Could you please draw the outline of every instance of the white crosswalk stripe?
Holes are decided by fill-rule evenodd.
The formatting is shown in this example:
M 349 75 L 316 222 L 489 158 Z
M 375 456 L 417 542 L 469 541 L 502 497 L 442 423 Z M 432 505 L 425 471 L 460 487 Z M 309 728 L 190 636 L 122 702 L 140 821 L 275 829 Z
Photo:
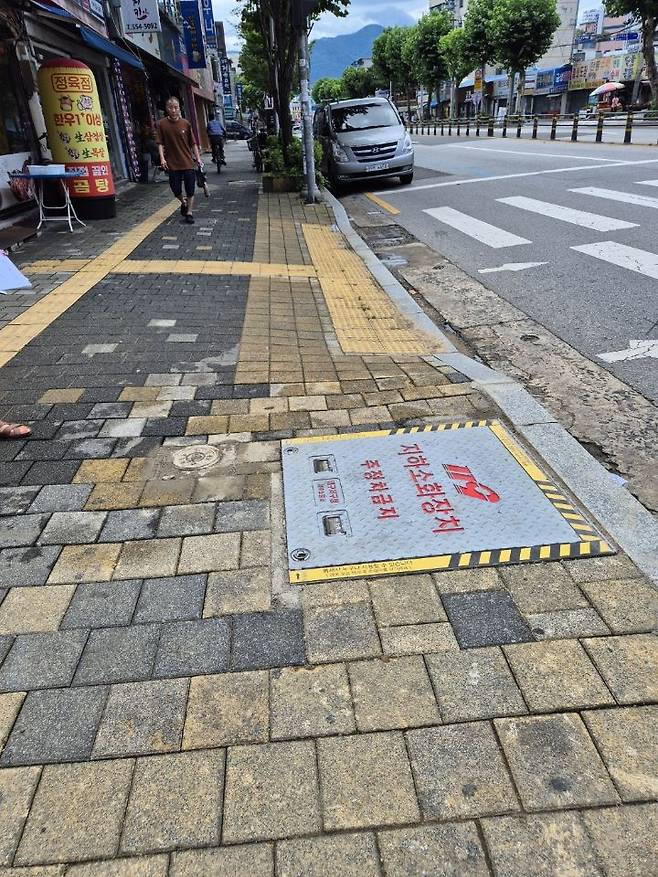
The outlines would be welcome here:
M 514 196 L 496 199 L 498 202 L 534 213 L 597 231 L 605 232 L 636 227 L 638 223 L 634 223 L 575 209 L 552 203 L 523 196 Z
M 645 185 L 649 186 L 658 187 L 658 180 L 646 180 L 644 181 L 638 181 L 636 182 L 640 185 Z
M 571 249 L 593 257 L 606 262 L 658 280 L 658 254 L 649 252 L 613 241 L 604 241 L 595 243 L 570 247 Z
M 575 193 L 587 195 L 619 202 L 631 205 L 658 209 L 658 198 L 655 198 L 631 192 L 624 192 L 605 188 L 589 187 L 582 187 L 568 190 Z
M 494 249 L 498 249 L 532 243 L 528 239 L 521 237 L 447 206 L 423 210 L 423 212 L 480 242 Z

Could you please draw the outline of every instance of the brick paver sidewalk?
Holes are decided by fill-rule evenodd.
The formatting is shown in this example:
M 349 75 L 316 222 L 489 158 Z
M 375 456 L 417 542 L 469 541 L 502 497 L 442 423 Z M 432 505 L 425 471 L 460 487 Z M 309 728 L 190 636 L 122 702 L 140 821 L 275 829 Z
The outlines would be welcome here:
M 497 416 L 492 404 L 457 374 L 426 361 L 435 344 L 406 323 L 340 239 L 326 206 L 304 207 L 295 196 L 263 196 L 237 148 L 211 199 L 199 201 L 195 226 L 184 226 L 164 186 L 135 189 L 122 199 L 118 220 L 73 235 L 49 232 L 17 255 L 35 283 L 35 292 L 10 295 L 0 312 L 0 417 L 31 421 L 34 438 L 0 445 L 0 809 L 0 876 L 147 877 L 214 875 L 510 875 L 643 875 L 655 874 L 658 777 L 655 593 L 626 556 L 297 586 L 288 585 L 279 440 L 293 436 Z M 211 464 L 195 470 L 191 445 L 215 449 Z

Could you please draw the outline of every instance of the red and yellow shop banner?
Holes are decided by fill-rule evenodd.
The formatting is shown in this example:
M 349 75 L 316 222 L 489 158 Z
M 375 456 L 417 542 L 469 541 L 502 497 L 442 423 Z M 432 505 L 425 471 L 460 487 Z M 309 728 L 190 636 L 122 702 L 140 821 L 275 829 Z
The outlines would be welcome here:
M 93 73 L 85 64 L 73 59 L 51 59 L 43 63 L 38 74 L 39 92 L 48 135 L 48 140 L 54 161 L 65 165 L 67 171 L 76 172 L 77 178 L 67 181 L 72 197 L 100 197 L 113 195 L 115 191 L 98 93 Z

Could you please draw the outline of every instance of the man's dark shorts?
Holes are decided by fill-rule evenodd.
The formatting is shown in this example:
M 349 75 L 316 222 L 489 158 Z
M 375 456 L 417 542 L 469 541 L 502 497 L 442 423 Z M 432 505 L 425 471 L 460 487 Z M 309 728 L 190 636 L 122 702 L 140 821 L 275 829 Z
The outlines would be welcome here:
M 194 169 L 184 170 L 173 170 L 169 169 L 169 182 L 171 190 L 176 197 L 180 196 L 184 185 L 186 196 L 189 198 L 193 197 L 195 192 L 195 173 Z

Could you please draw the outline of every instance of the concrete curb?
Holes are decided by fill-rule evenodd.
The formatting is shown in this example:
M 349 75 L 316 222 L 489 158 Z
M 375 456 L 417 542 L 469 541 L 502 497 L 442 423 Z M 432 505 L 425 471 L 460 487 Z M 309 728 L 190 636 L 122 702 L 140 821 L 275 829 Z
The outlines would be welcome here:
M 512 379 L 457 351 L 351 226 L 345 209 L 328 191 L 322 190 L 323 198 L 333 210 L 337 225 L 378 282 L 400 309 L 419 329 L 439 339 L 448 352 L 435 355 L 432 359 L 441 364 L 451 366 L 472 380 L 474 385 L 493 400 L 516 429 L 596 519 L 618 545 L 650 580 L 658 585 L 658 520 L 621 485 L 617 483 L 606 469 L 588 453 L 524 387 Z

